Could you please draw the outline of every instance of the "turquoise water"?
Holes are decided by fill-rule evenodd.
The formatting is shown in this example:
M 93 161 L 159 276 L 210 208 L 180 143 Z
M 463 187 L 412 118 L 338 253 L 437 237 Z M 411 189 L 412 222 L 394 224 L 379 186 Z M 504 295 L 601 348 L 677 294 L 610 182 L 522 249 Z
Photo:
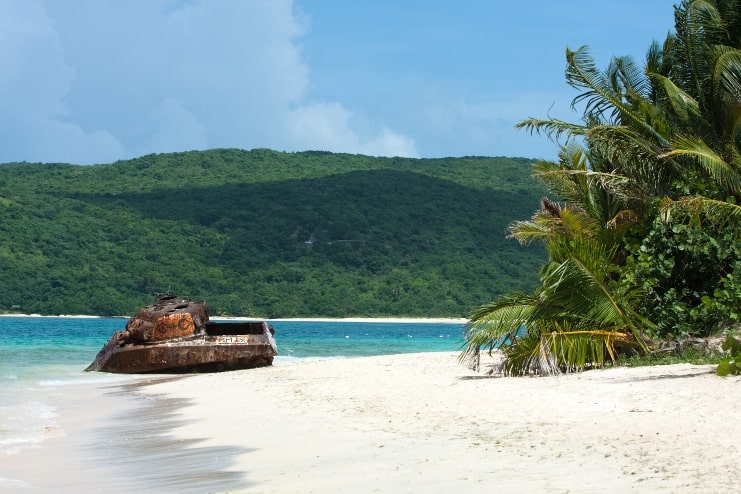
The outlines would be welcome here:
M 275 335 L 280 356 L 278 360 L 290 358 L 325 357 L 349 357 L 421 352 L 450 351 L 458 350 L 461 346 L 463 326 L 459 324 L 425 323 L 408 323 L 366 322 L 360 323 L 342 322 L 284 321 L 271 322 L 277 331 Z
M 108 383 L 123 383 L 132 380 L 131 376 L 100 373 L 85 373 L 84 369 L 115 330 L 124 329 L 126 318 L 0 317 L 0 458 L 5 454 L 15 454 L 26 448 L 41 444 L 48 428 L 54 426 L 59 404 L 63 398 L 65 386 Z M 460 350 L 463 324 L 425 323 L 278 321 L 272 321 L 279 353 L 274 365 L 288 365 L 302 359 L 354 357 L 417 352 L 454 351 Z

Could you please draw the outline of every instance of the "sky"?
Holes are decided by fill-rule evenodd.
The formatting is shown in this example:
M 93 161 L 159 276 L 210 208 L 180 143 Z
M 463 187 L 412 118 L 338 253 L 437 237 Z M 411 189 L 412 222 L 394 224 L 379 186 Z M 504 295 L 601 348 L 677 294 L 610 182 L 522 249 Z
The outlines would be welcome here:
M 569 107 L 577 92 L 564 82 L 565 50 L 589 45 L 600 68 L 605 68 L 612 56 L 629 55 L 641 63 L 652 40 L 662 41 L 673 26 L 673 0 L 558 0 L 229 0 L 0 0 L 0 163 L 20 161 L 86 164 L 108 163 L 149 154 L 219 148 L 267 148 L 289 152 L 310 150 L 427 158 L 470 156 L 500 156 L 555 159 L 559 147 L 545 138 L 514 129 L 516 123 L 528 117 L 555 117 L 578 122 L 580 115 Z

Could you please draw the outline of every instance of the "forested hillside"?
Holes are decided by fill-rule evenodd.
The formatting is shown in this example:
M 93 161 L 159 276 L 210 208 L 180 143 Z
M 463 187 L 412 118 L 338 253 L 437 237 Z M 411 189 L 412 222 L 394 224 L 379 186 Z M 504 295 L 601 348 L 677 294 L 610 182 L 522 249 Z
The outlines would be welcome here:
M 169 291 L 208 302 L 214 314 L 266 317 L 427 316 L 467 316 L 471 307 L 513 290 L 533 290 L 545 255 L 541 248 L 525 248 L 505 237 L 508 223 L 531 216 L 542 193 L 531 179 L 531 161 L 524 159 L 496 158 L 415 159 L 383 158 L 319 152 L 285 153 L 263 150 L 244 151 L 232 149 L 157 155 L 97 166 L 16 163 L 0 165 L 0 311 L 54 314 L 128 315 L 152 300 L 153 293 Z

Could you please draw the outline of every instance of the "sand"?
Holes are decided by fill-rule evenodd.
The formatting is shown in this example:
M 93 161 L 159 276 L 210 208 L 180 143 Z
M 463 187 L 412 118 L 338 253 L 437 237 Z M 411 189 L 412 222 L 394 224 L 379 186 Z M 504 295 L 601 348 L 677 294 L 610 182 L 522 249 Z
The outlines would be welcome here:
M 738 466 L 738 442 L 741 437 L 741 410 L 736 399 L 741 391 L 741 377 L 716 378 L 712 366 L 681 365 L 612 369 L 546 378 L 491 378 L 458 364 L 456 353 L 428 353 L 348 359 L 331 359 L 227 373 L 192 376 L 144 387 L 143 392 L 188 402 L 175 411 L 180 420 L 173 428 L 171 441 L 194 441 L 193 449 L 232 448 L 231 466 L 226 469 L 239 484 L 228 492 L 271 493 L 392 492 L 396 493 L 623 492 L 711 493 L 737 490 L 741 485 L 741 470 Z
M 196 439 L 172 436 L 171 432 L 186 420 L 180 412 L 187 409 L 189 399 L 140 392 L 143 386 L 169 381 L 174 377 L 133 377 L 127 384 L 85 385 L 67 385 L 54 391 L 58 395 L 54 401 L 58 407 L 55 425 L 45 428 L 46 439 L 38 447 L 26 448 L 20 454 L 0 455 L 0 492 L 31 494 L 74 494 L 92 492 L 99 494 L 144 494 L 220 492 L 242 482 L 243 474 L 226 470 L 236 456 L 244 451 L 238 447 L 229 445 L 208 447 L 199 445 Z
M 349 359 L 306 360 L 274 367 L 215 374 L 134 378 L 126 384 L 64 388 L 57 424 L 40 447 L 0 459 L 0 491 L 30 494 L 93 492 L 102 493 L 360 493 L 500 493 L 539 492 L 560 493 L 627 492 L 703 493 L 736 492 L 741 486 L 737 449 L 741 435 L 741 410 L 737 401 L 741 387 L 741 377 L 718 378 L 712 366 L 681 365 L 610 369 L 556 377 L 524 378 L 489 377 L 458 364 L 456 353 L 426 353 Z

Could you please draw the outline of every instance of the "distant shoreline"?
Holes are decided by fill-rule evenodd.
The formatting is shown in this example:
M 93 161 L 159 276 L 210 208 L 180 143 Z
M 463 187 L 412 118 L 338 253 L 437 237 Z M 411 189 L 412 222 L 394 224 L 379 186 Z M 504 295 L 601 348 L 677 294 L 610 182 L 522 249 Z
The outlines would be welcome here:
M 409 323 L 448 324 L 465 324 L 469 321 L 464 318 L 399 318 L 387 317 L 371 318 L 354 318 L 285 318 L 269 319 L 266 321 L 275 322 L 335 322 L 340 323 L 344 322 L 351 323 L 398 323 L 402 324 Z
M 128 316 L 105 316 L 83 315 L 49 315 L 17 313 L 1 313 L 0 317 L 16 317 L 39 318 L 74 318 L 85 319 L 108 318 L 122 318 Z
M 270 319 L 241 316 L 212 316 L 211 320 L 233 321 L 254 320 L 273 322 L 325 322 L 348 323 L 384 323 L 405 324 L 412 323 L 435 324 L 466 324 L 470 321 L 464 318 L 431 318 L 397 317 L 380 317 L 376 318 L 370 317 L 328 318 L 282 318 Z M 84 319 L 107 318 L 128 318 L 131 316 L 105 316 L 83 315 L 48 315 L 13 313 L 2 313 L 0 317 L 55 318 L 75 318 Z

